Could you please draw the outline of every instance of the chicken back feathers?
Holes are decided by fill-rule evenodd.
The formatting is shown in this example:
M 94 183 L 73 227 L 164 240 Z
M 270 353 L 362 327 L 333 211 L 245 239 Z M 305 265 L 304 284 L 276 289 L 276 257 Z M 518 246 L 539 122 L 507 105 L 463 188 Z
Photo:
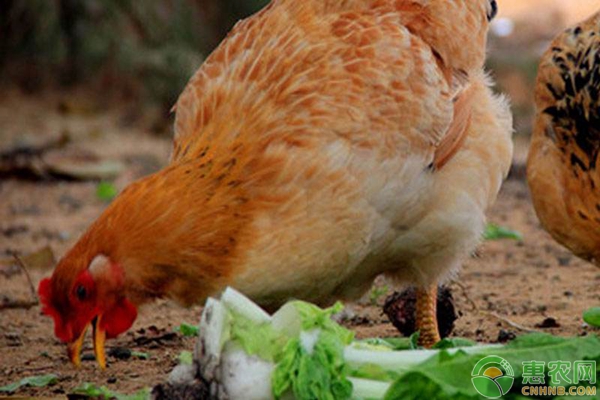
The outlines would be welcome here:
M 379 274 L 386 273 L 401 281 L 431 283 L 446 276 L 477 243 L 483 226 L 485 209 L 494 199 L 511 160 L 511 119 L 506 102 L 492 95 L 482 70 L 488 21 L 495 8 L 489 0 L 314 0 L 306 1 L 276 0 L 256 15 L 239 23 L 191 79 L 176 105 L 175 140 L 170 164 L 161 171 L 130 185 L 105 211 L 57 267 L 52 279 L 53 293 L 69 292 L 77 275 L 100 253 L 125 272 L 121 293 L 136 305 L 154 297 L 168 296 L 187 304 L 200 301 L 230 284 L 269 308 L 294 297 L 321 303 L 362 294 Z
M 598 192 L 600 177 L 598 166 L 600 149 L 600 12 L 582 23 L 569 29 L 557 37 L 543 57 L 539 69 L 536 87 L 537 116 L 528 161 L 528 178 L 536 211 L 545 229 L 558 241 L 583 258 L 600 263 L 600 196 Z

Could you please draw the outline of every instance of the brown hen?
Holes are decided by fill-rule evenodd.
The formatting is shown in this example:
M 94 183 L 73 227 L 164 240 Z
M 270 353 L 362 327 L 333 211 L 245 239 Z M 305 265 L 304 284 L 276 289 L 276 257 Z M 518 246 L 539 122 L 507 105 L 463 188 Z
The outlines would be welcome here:
M 419 287 L 418 313 L 422 344 L 430 345 L 439 339 L 435 318 L 435 290 L 437 283 L 451 275 L 478 242 L 485 222 L 484 212 L 494 199 L 511 162 L 511 117 L 505 101 L 493 95 L 483 71 L 488 23 L 495 13 L 495 0 L 276 0 L 256 15 L 239 23 L 196 73 L 177 102 L 174 146 L 171 161 L 163 170 L 130 185 L 93 224 L 39 288 L 47 313 L 54 317 L 56 335 L 69 344 L 71 358 L 76 362 L 86 327 L 92 322 L 98 358 L 103 365 L 103 338 L 116 336 L 131 326 L 138 305 L 157 297 L 170 297 L 184 304 L 199 302 L 231 285 L 270 309 L 293 297 L 322 304 L 361 296 L 379 274 Z
M 546 230 L 559 242 L 581 257 L 600 266 L 600 173 L 598 167 L 600 145 L 600 12 L 580 24 L 567 30 L 555 39 L 541 61 L 536 86 L 536 98 L 537 112 L 534 132 L 528 158 L 528 179 L 536 212 Z

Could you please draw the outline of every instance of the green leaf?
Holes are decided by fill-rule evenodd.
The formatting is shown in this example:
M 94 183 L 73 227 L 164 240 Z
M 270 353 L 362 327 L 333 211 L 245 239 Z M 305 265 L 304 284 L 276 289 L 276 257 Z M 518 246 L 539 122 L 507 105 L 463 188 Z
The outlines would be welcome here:
M 193 356 L 192 352 L 188 351 L 182 351 L 178 356 L 178 360 L 180 364 L 188 365 L 192 365 L 193 361 Z
M 523 235 L 517 231 L 491 223 L 486 226 L 483 236 L 484 240 L 495 240 L 508 239 L 520 241 L 523 241 Z
M 472 375 L 474 366 L 487 355 L 495 355 L 503 358 L 512 366 L 514 374 L 514 386 L 505 399 L 514 399 L 520 392 L 519 386 L 522 381 L 522 363 L 532 361 L 542 361 L 546 363 L 553 361 L 600 360 L 600 339 L 596 336 L 569 338 L 564 338 L 543 334 L 532 334 L 519 337 L 505 346 L 492 349 L 482 353 L 468 355 L 462 351 L 451 354 L 445 350 L 405 373 L 396 380 L 386 395 L 385 400 L 414 400 L 427 398 L 433 400 L 473 400 L 481 398 L 473 386 Z M 507 387 L 508 378 L 500 385 Z M 482 381 L 475 384 L 484 384 Z
M 54 384 L 58 381 L 57 376 L 53 374 L 46 374 L 48 375 L 35 376 L 24 378 L 17 382 L 12 383 L 8 385 L 0 387 L 0 392 L 14 392 L 23 386 L 44 387 L 49 385 Z
M 280 352 L 286 342 L 286 338 L 281 334 L 274 331 L 269 323 L 262 323 L 258 324 L 250 319 L 231 311 L 231 320 L 235 322 L 231 327 L 230 334 L 230 339 L 240 344 L 244 350 L 249 355 L 256 355 L 264 360 L 273 361 L 277 353 Z
M 73 393 L 82 394 L 92 397 L 109 399 L 115 396 L 111 390 L 104 386 L 100 387 L 94 384 L 86 382 L 77 387 L 73 389 Z
M 97 198 L 103 201 L 108 202 L 114 199 L 117 195 L 118 191 L 114 185 L 110 183 L 106 182 L 100 182 L 97 186 L 96 190 L 96 194 Z
M 339 302 L 330 308 L 324 309 L 309 303 L 301 301 L 294 301 L 292 303 L 299 313 L 302 323 L 302 329 L 305 331 L 310 331 L 317 328 L 331 333 L 336 337 L 345 345 L 350 344 L 354 338 L 354 333 L 338 324 L 331 319 L 333 315 L 341 312 L 344 308 L 343 304 Z
M 422 348 L 418 344 L 420 333 L 419 331 L 412 333 L 411 336 L 409 338 L 410 350 L 416 350 Z
M 175 328 L 175 331 L 181 333 L 183 336 L 188 337 L 192 337 L 197 336 L 199 332 L 199 328 L 198 327 L 194 325 L 190 325 L 186 323 L 182 323 L 180 326 Z
M 584 313 L 583 318 L 586 323 L 591 326 L 594 327 L 600 328 L 600 307 L 594 307 L 589 309 Z
M 463 338 L 444 338 L 432 347 L 434 349 L 447 349 L 461 347 L 471 347 L 476 345 L 477 343 L 471 340 Z
M 147 388 L 142 389 L 135 393 L 130 395 L 122 394 L 115 392 L 104 386 L 98 386 L 94 384 L 90 383 L 84 383 L 72 390 L 76 394 L 82 394 L 94 398 L 99 398 L 109 400 L 109 399 L 126 400 L 143 400 L 147 399 L 151 391 Z
M 350 399 L 352 392 L 352 383 L 346 378 L 349 371 L 343 360 L 343 348 L 338 337 L 332 333 L 318 330 L 319 337 L 311 353 L 304 348 L 300 339 L 292 339 L 287 344 L 272 376 L 272 387 L 276 399 L 281 398 L 290 388 L 296 400 L 341 400 Z
M 146 360 L 150 358 L 149 354 L 144 352 L 132 351 L 131 354 L 134 358 L 135 357 L 139 359 L 143 359 Z

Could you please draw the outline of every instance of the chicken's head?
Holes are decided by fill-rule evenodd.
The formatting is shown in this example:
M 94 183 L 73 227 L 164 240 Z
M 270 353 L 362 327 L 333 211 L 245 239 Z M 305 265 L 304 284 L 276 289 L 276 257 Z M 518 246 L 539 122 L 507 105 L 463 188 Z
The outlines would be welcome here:
M 98 362 L 103 369 L 105 365 L 104 339 L 115 337 L 129 328 L 137 317 L 136 307 L 124 296 L 124 273 L 118 264 L 111 262 L 106 256 L 97 256 L 87 266 L 85 261 L 88 257 L 75 257 L 67 255 L 58 265 L 52 276 L 41 281 L 38 290 L 43 307 L 42 312 L 54 319 L 55 335 L 62 341 L 68 344 L 68 356 L 75 365 L 80 365 L 80 354 L 85 334 L 89 324 L 93 326 L 94 351 Z

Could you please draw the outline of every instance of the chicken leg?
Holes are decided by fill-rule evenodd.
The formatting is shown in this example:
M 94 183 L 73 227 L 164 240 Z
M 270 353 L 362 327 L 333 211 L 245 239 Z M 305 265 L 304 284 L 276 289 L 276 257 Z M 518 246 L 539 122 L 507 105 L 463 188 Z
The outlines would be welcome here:
M 437 295 L 438 289 L 436 284 L 426 287 L 421 287 L 416 289 L 416 328 L 420 333 L 418 344 L 428 349 L 441 340 L 438 327 L 437 314 Z

